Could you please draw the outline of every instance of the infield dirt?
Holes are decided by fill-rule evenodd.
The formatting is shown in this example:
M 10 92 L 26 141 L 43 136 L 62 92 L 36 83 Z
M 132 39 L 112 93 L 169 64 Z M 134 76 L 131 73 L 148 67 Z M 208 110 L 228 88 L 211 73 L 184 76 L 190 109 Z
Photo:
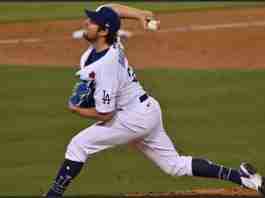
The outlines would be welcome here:
M 142 32 L 139 23 L 128 21 L 124 21 L 123 29 L 138 33 L 128 40 L 126 44 L 127 52 L 131 65 L 137 68 L 154 67 L 189 68 L 265 68 L 265 62 L 264 56 L 265 46 L 265 8 L 244 8 L 239 9 L 235 9 L 183 12 L 157 15 L 161 22 L 161 32 Z M 86 49 L 86 42 L 82 40 L 74 40 L 70 37 L 72 32 L 82 27 L 82 19 L 80 20 L 56 21 L 48 21 L 24 23 L 20 23 L 0 24 L 0 64 L 49 65 L 70 66 L 79 65 L 80 54 Z M 22 39 L 39 39 L 35 42 L 23 42 Z M 254 26 L 258 22 L 264 22 L 264 25 Z M 222 28 L 225 23 L 228 27 Z M 195 29 L 190 28 L 192 25 Z

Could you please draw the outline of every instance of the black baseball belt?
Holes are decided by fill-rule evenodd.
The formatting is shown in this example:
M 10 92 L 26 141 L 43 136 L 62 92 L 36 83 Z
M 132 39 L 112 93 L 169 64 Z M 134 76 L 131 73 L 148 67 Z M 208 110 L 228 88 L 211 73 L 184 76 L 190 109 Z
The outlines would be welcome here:
M 148 95 L 146 93 L 144 94 L 143 95 L 139 97 L 139 100 L 141 103 L 148 99 Z

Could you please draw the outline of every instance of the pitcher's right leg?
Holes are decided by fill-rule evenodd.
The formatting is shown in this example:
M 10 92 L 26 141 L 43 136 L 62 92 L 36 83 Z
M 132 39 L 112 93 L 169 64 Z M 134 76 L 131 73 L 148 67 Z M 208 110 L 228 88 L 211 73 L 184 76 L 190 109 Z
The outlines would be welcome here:
M 99 125 L 95 124 L 85 129 L 73 137 L 70 143 L 67 148 L 65 156 L 65 160 L 62 165 L 58 172 L 54 182 L 45 197 L 61 197 L 68 186 L 71 182 L 80 172 L 86 160 L 94 154 L 108 148 L 116 146 L 116 145 L 128 143 L 128 142 L 145 135 L 145 133 L 137 133 L 123 127 L 117 122 L 114 124 L 109 126 Z

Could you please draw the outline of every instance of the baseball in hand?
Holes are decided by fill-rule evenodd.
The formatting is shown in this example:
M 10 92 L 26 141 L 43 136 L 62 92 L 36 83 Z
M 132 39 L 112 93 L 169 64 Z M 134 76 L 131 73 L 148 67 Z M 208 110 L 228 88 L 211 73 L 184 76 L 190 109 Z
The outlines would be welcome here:
M 147 23 L 147 29 L 153 31 L 159 30 L 158 29 L 159 25 L 159 21 L 152 19 Z
M 81 30 L 74 31 L 72 34 L 72 38 L 76 39 L 80 39 L 83 38 L 84 35 L 86 31 L 81 29 Z

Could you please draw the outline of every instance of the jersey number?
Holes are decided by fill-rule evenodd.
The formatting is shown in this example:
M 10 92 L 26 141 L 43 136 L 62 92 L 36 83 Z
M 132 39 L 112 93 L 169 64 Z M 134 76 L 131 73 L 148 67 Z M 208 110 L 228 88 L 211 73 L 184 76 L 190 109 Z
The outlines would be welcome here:
M 137 82 L 136 74 L 135 74 L 134 70 L 130 67 L 128 67 L 127 71 L 129 76 L 132 80 L 132 82 Z
M 123 49 L 122 50 L 119 46 L 119 58 L 118 60 L 120 64 L 123 68 L 126 68 L 126 60 L 125 55 Z M 129 76 L 132 82 L 137 82 L 136 74 L 135 74 L 134 70 L 130 67 L 128 67 L 127 70 Z

